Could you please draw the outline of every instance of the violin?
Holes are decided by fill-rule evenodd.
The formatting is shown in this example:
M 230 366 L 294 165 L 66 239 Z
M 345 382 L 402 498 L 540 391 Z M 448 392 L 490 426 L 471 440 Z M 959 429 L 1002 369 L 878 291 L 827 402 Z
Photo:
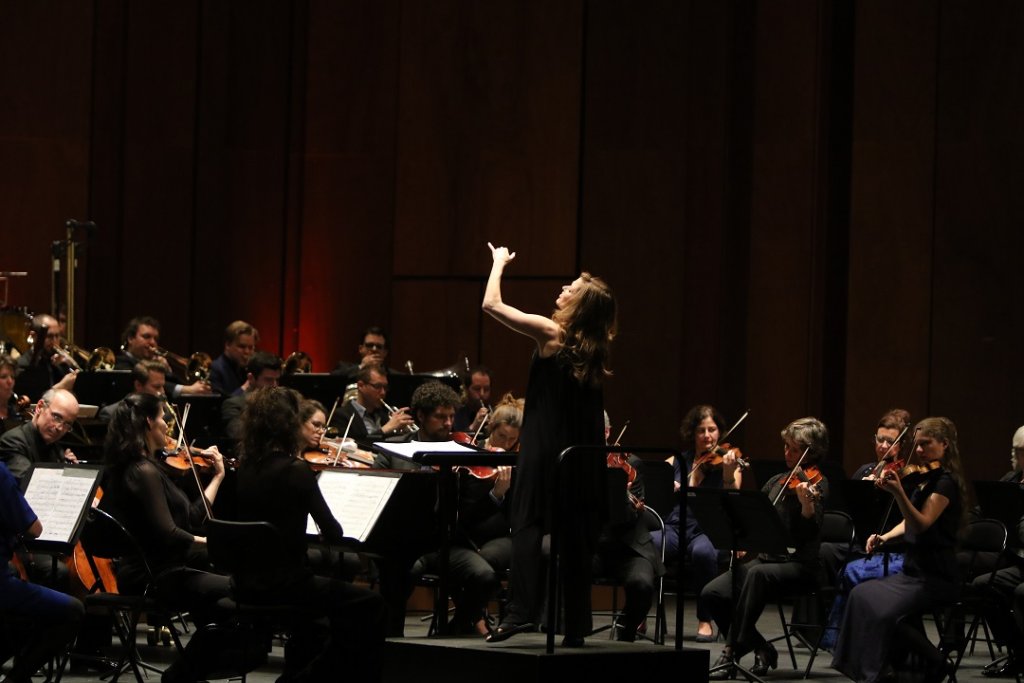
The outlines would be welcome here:
M 940 460 L 935 460 L 924 463 L 903 465 L 899 460 L 883 470 L 883 475 L 890 473 L 898 477 L 904 488 L 909 489 L 916 488 L 940 474 L 942 465 Z
M 820 491 L 816 485 L 822 481 L 823 477 L 820 471 L 816 466 L 811 465 L 804 468 L 799 466 L 795 467 L 791 478 L 787 479 L 786 494 L 795 494 L 800 484 L 805 483 L 809 484 L 812 495 L 816 498 L 820 497 Z
M 211 462 L 203 456 L 204 451 L 188 446 L 190 458 L 182 454 L 185 447 L 179 447 L 174 439 L 167 437 L 165 449 L 160 452 L 163 463 L 172 469 L 181 472 L 186 472 L 193 466 L 201 472 L 208 472 L 213 466 Z
M 749 462 L 744 458 L 742 453 L 738 448 L 734 448 L 728 443 L 721 443 L 699 455 L 694 461 L 693 466 L 694 470 L 699 467 L 704 470 L 719 469 L 723 467 L 723 458 L 729 451 L 733 451 L 736 457 L 736 464 L 741 469 L 745 469 L 749 466 Z
M 353 440 L 345 438 L 322 438 L 320 442 L 320 446 L 306 449 L 302 454 L 302 458 L 316 469 L 325 469 L 334 467 L 345 468 L 371 468 L 375 465 L 372 457 L 357 448 Z

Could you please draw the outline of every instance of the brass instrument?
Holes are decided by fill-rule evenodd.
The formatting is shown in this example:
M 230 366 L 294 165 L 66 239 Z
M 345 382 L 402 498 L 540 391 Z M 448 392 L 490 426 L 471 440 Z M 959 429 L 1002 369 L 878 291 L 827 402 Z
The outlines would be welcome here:
M 177 366 L 177 374 L 185 379 L 185 384 L 192 384 L 198 382 L 208 382 L 212 360 L 209 354 L 202 352 L 194 352 L 190 357 L 186 358 L 158 346 L 154 351 L 157 356 L 164 358 L 171 364 Z
M 91 354 L 87 363 L 87 368 L 91 371 L 107 371 L 115 369 L 116 357 L 114 351 L 107 347 L 97 347 Z
M 80 372 L 83 368 L 76 360 L 72 354 L 66 348 L 59 345 L 54 345 L 53 350 L 54 354 L 62 358 L 69 367 L 76 372 Z

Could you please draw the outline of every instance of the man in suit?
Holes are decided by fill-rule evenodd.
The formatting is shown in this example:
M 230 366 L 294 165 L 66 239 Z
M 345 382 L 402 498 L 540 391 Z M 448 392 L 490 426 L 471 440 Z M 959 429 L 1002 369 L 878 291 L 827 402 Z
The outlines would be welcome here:
M 245 321 L 237 320 L 227 326 L 224 333 L 224 352 L 211 363 L 210 380 L 214 390 L 225 396 L 232 396 L 240 392 L 247 375 L 246 368 L 255 351 L 255 347 L 259 340 L 259 334 L 255 327 Z
M 138 361 L 149 360 L 162 364 L 164 370 L 166 386 L 165 391 L 169 398 L 176 399 L 182 396 L 207 395 L 212 393 L 209 383 L 201 381 L 186 385 L 181 378 L 175 376 L 167 359 L 158 353 L 160 333 L 160 322 L 151 316 L 139 316 L 130 320 L 123 334 L 123 351 L 116 356 L 115 370 L 132 370 Z
M 71 449 L 63 448 L 58 442 L 72 427 L 78 415 L 79 405 L 74 395 L 64 389 L 51 389 L 36 403 L 33 419 L 5 433 L 0 439 L 0 461 L 4 462 L 14 477 L 20 480 L 33 465 L 40 462 L 58 463 L 78 461 Z

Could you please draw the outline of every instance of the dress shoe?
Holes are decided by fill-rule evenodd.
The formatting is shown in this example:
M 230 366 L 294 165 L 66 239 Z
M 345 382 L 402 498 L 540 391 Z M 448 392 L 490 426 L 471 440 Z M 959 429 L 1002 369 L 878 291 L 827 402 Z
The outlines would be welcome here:
M 991 678 L 1015 678 L 1020 667 L 1012 657 L 1007 657 L 984 667 L 980 672 L 983 676 Z
M 535 630 L 535 625 L 531 623 L 523 623 L 521 624 L 502 624 L 496 629 L 486 636 L 486 641 L 490 643 L 501 642 L 517 634 Z
M 561 645 L 564 648 L 582 648 L 585 644 L 585 640 L 583 636 L 571 636 L 567 635 L 562 638 Z
M 722 680 L 735 679 L 737 673 L 734 659 L 731 653 L 723 651 L 719 658 L 714 664 L 708 676 L 708 680 Z
M 755 660 L 753 665 L 749 671 L 756 676 L 763 676 L 768 673 L 769 669 L 776 669 L 778 665 L 778 653 L 774 646 L 770 643 L 766 643 L 755 649 Z

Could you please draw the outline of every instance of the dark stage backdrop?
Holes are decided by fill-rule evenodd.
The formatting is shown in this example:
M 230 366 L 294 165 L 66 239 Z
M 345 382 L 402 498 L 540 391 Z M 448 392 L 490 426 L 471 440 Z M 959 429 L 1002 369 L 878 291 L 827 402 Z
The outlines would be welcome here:
M 100 227 L 80 258 L 75 339 L 81 346 L 117 345 L 122 326 L 134 314 L 161 318 L 164 346 L 178 353 L 219 352 L 221 329 L 237 317 L 257 324 L 266 350 L 307 350 L 321 371 L 354 356 L 361 329 L 378 323 L 392 331 L 392 365 L 433 371 L 467 359 L 493 367 L 497 391 L 523 392 L 531 344 L 480 315 L 488 239 L 516 249 L 504 295 L 523 309 L 548 312 L 560 287 L 584 268 L 607 278 L 619 295 L 622 314 L 607 402 L 614 421 L 632 420 L 626 442 L 677 445 L 679 417 L 695 402 L 714 402 L 732 418 L 749 408 L 752 415 L 734 439 L 751 458 L 781 458 L 778 430 L 794 417 L 817 414 L 832 428 L 833 453 L 849 471 L 868 457 L 875 419 L 893 405 L 956 420 L 970 477 L 994 477 L 1006 470 L 1010 435 L 1024 420 L 1024 393 L 1013 389 L 1022 372 L 1022 203 L 1024 199 L 1024 5 L 1015 1 L 853 0 L 827 2 L 523 0 L 245 0 L 0 2 L 0 173 L 1 269 L 31 272 L 10 285 L 9 304 L 45 311 L 50 301 L 50 247 L 68 218 L 91 219 Z

